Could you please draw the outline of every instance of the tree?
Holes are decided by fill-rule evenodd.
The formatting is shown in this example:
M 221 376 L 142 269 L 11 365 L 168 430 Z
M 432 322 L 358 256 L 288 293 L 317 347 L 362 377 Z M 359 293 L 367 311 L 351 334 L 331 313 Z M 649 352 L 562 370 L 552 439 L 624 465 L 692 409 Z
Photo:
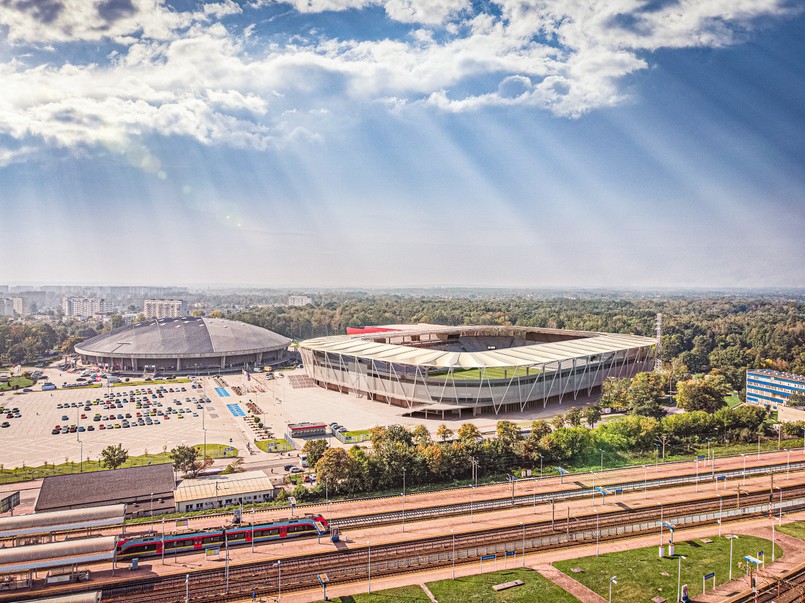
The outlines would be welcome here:
M 657 374 L 646 372 L 642 372 L 634 376 L 631 381 L 628 388 L 627 398 L 628 410 L 630 414 L 658 418 L 663 417 L 666 413 L 661 403 L 661 399 L 664 394 L 663 389 L 663 377 Z
M 628 407 L 628 397 L 629 379 L 617 379 L 609 377 L 605 380 L 602 387 L 602 395 L 600 401 L 601 407 L 610 408 L 617 410 L 626 410 Z
M 730 392 L 730 387 L 723 375 L 711 373 L 702 378 L 701 377 L 678 382 L 677 405 L 685 410 L 692 411 L 700 410 L 711 413 L 715 412 L 726 404 L 724 397 Z
M 565 421 L 573 427 L 579 427 L 582 422 L 582 411 L 576 407 L 572 407 L 568 409 L 565 415 Z
M 801 392 L 795 392 L 789 397 L 788 402 L 788 406 L 799 407 L 805 406 L 805 393 Z
M 437 437 L 439 438 L 441 442 L 445 442 L 453 437 L 454 432 L 450 429 L 444 424 L 442 424 L 437 428 L 436 433 Z
M 110 445 L 103 449 L 101 453 L 101 461 L 103 466 L 112 469 L 116 469 L 124 464 L 128 458 L 128 451 L 122 448 L 122 444 L 119 444 L 115 446 Z
M 180 445 L 172 449 L 170 453 L 170 458 L 172 459 L 175 470 L 189 477 L 196 477 L 198 473 L 213 463 L 212 459 L 208 457 L 200 459 L 198 450 L 193 447 L 184 445 Z
M 519 427 L 510 421 L 504 420 L 502 421 L 498 421 L 496 431 L 498 440 L 500 441 L 507 450 L 513 450 L 514 444 L 522 438 Z
M 307 461 L 310 467 L 315 467 L 318 462 L 329 446 L 328 442 L 324 439 L 313 439 L 307 441 L 303 447 L 302 452 L 307 455 Z
M 543 420 L 536 420 L 531 423 L 531 431 L 530 438 L 538 440 L 552 432 L 550 425 L 547 421 Z
M 194 309 L 190 312 L 190 316 L 197 317 L 202 317 L 205 315 L 205 311 L 203 309 L 198 308 Z
M 559 429 L 564 427 L 565 423 L 565 418 L 561 413 L 552 418 L 550 424 L 555 429 Z
M 209 312 L 208 317 L 211 318 L 223 318 L 223 313 L 219 310 L 216 309 Z
M 592 429 L 599 420 L 600 420 L 602 415 L 600 407 L 598 405 L 594 405 L 585 408 L 582 413 L 584 419 L 591 429 Z
M 413 430 L 412 434 L 415 442 L 418 446 L 425 447 L 429 446 L 432 442 L 431 436 L 429 431 L 425 426 L 420 424 L 416 426 Z M 450 435 L 452 437 L 452 431 Z
M 480 431 L 476 425 L 471 423 L 463 423 L 458 430 L 458 436 L 461 441 L 466 443 L 471 442 L 477 442 L 482 437 Z
M 124 319 L 123 319 L 122 315 L 115 313 L 110 316 L 109 325 L 110 329 L 114 329 L 119 328 L 125 325 Z

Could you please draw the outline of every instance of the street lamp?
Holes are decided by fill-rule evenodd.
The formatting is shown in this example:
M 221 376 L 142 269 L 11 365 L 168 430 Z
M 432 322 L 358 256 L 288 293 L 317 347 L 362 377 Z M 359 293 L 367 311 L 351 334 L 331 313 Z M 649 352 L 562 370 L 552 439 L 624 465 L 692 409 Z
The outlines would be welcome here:
M 596 557 L 600 556 L 599 555 L 599 540 L 600 536 L 599 523 L 599 515 L 598 510 L 595 510 L 596 516 Z
M 742 452 L 741 456 L 743 457 L 743 485 L 747 484 L 746 483 L 746 454 Z
M 452 545 L 451 558 L 452 564 L 451 575 L 451 579 L 455 580 L 455 538 L 454 529 L 451 528 Z
M 733 561 L 733 540 L 738 538 L 738 535 L 731 534 L 725 537 L 730 540 L 730 558 L 729 577 L 729 581 L 733 580 L 732 579 Z
M 405 505 L 406 483 L 406 469 L 407 468 L 403 467 L 403 482 L 402 505 L 402 531 L 405 532 Z
M 600 471 L 603 472 L 603 461 L 604 451 L 601 449 L 599 449 L 600 453 Z
M 281 603 L 281 560 L 278 560 L 276 566 L 277 564 L 278 572 L 278 594 L 277 603 Z
M 678 558 L 678 578 L 677 597 L 676 599 L 678 602 L 681 601 L 681 561 L 687 558 L 681 554 Z
M 162 521 L 162 532 L 161 555 L 161 562 L 163 566 L 165 563 L 165 520 L 163 516 Z
M 150 496 L 150 506 L 149 517 L 152 517 L 153 515 L 153 493 L 151 493 Z
M 612 603 L 612 586 L 613 584 L 617 584 L 616 576 L 612 576 L 609 581 L 609 603 Z
M 663 559 L 663 506 L 661 502 L 656 503 L 660 506 L 660 511 L 661 515 L 660 519 L 659 542 L 659 557 Z
M 368 594 L 371 594 L 371 545 L 370 541 L 367 542 L 368 550 Z
M 80 460 L 79 458 L 80 464 L 79 462 L 80 468 L 80 473 L 83 473 L 83 441 L 79 440 L 78 441 L 80 445 Z
M 718 521 L 719 527 L 718 535 L 721 536 L 722 517 L 723 509 L 723 498 L 721 494 L 718 494 L 719 500 L 719 517 Z
M 522 534 L 522 568 L 526 567 L 525 566 L 525 527 L 524 522 L 521 522 Z

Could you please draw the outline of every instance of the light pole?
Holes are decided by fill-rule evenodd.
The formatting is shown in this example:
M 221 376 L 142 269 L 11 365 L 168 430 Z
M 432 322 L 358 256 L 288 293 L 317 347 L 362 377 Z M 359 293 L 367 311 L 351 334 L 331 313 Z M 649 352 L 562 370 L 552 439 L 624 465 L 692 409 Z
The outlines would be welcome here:
M 661 515 L 660 519 L 659 544 L 659 557 L 662 558 L 663 556 L 663 535 L 662 537 L 663 531 L 663 506 L 661 502 L 657 503 L 660 507 L 660 511 Z
M 451 537 L 452 541 L 451 554 L 452 569 L 451 570 L 451 579 L 455 580 L 455 536 L 454 531 L 451 527 Z
M 521 522 L 522 534 L 522 568 L 526 567 L 525 566 L 525 527 L 524 522 Z
M 150 506 L 149 517 L 152 517 L 153 515 L 153 493 L 151 493 L 150 496 Z
M 718 494 L 719 500 L 719 516 L 718 523 L 719 525 L 718 536 L 721 536 L 722 523 L 723 505 L 723 498 L 721 494 Z
M 277 603 L 281 603 L 281 560 L 278 560 L 276 566 L 277 564 L 278 572 L 278 594 Z
M 251 551 L 253 555 L 254 553 L 254 531 L 255 513 L 255 509 L 253 506 L 252 510 L 251 531 Z
M 161 562 L 163 566 L 165 563 L 165 520 L 163 516 L 162 523 L 162 532 L 161 555 Z
M 786 479 L 788 479 L 790 475 L 790 456 L 791 450 L 786 448 L 787 456 L 786 475 Z
M 617 584 L 616 576 L 612 576 L 609 581 L 609 603 L 612 603 L 612 586 L 613 584 Z
M 83 441 L 79 440 L 78 441 L 80 445 L 80 460 L 79 458 L 80 464 L 80 473 L 83 473 Z
M 405 506 L 406 484 L 406 469 L 407 468 L 403 467 L 403 482 L 402 505 L 402 531 L 405 532 Z
M 228 539 L 226 530 L 224 530 L 225 542 L 225 593 L 228 594 L 229 588 L 229 560 Z
M 743 457 L 743 485 L 747 484 L 746 483 L 746 454 L 742 452 L 741 456 Z
M 726 537 L 730 540 L 730 558 L 729 577 L 729 581 L 733 580 L 732 579 L 733 561 L 733 540 L 738 538 L 738 535 L 731 534 Z
M 758 441 L 757 452 L 757 458 L 759 461 L 760 457 L 760 443 L 761 435 L 762 434 L 758 433 L 758 438 L 757 443 Z
M 600 453 L 600 471 L 603 472 L 603 463 L 604 451 L 601 449 L 599 449 Z
M 647 465 L 644 465 L 644 499 L 647 498 Z
M 185 585 L 186 586 L 185 593 L 185 603 L 189 603 L 189 574 L 186 574 L 186 578 Z
M 206 436 L 207 432 L 205 424 L 206 410 L 206 405 L 202 412 L 203 435 L 203 455 L 205 460 L 207 458 L 206 451 Z
M 698 492 L 699 486 L 699 459 L 697 458 L 695 459 L 696 467 L 696 473 L 695 492 L 699 493 Z
M 599 515 L 598 510 L 595 510 L 596 516 L 596 557 L 600 556 L 599 555 L 599 540 L 600 536 L 599 523 Z
M 368 550 L 368 594 L 371 594 L 371 545 L 370 541 L 367 542 Z
M 677 602 L 681 601 L 681 561 L 687 558 L 681 554 L 678 558 L 678 580 L 677 595 L 677 599 L 676 597 Z

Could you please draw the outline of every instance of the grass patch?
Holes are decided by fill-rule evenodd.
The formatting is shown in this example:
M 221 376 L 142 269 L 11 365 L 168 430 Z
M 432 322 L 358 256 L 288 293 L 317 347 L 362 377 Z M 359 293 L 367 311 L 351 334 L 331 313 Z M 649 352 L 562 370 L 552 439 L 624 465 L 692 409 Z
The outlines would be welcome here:
M 0 391 L 5 391 L 12 390 L 15 386 L 20 389 L 32 386 L 34 383 L 34 381 L 26 377 L 22 376 L 16 377 L 10 377 L 8 382 L 0 383 Z
M 528 603 L 575 603 L 577 599 L 535 571 L 521 568 L 463 577 L 452 580 L 445 580 L 426 584 L 436 599 L 441 603 L 485 603 L 500 602 L 513 603 L 517 602 Z M 492 591 L 492 585 L 521 579 L 525 585 L 498 592 Z
M 799 539 L 805 541 L 805 521 L 801 521 L 782 525 L 777 527 L 777 531 L 782 532 L 786 534 Z
M 737 406 L 742 403 L 742 402 L 738 396 L 734 394 L 723 397 L 724 400 L 729 408 L 733 408 Z
M 406 586 L 397 588 L 389 589 L 370 594 L 359 594 L 340 597 L 330 598 L 329 601 L 340 603 L 430 603 L 430 600 L 420 586 Z
M 88 459 L 84 459 L 83 464 L 77 461 L 69 460 L 59 464 L 44 464 L 36 466 L 26 466 L 14 468 L 4 468 L 0 464 L 0 484 L 5 484 L 25 481 L 50 476 L 101 471 L 108 470 L 102 466 L 98 458 Z M 138 466 L 171 463 L 170 451 L 128 457 L 127 461 L 120 468 L 125 468 Z M 207 443 L 207 455 L 213 458 L 233 458 L 238 456 L 238 449 L 228 452 L 224 451 L 229 445 L 221 444 L 213 444 Z M 193 446 L 200 452 L 203 448 L 203 444 Z
M 613 599 L 625 603 L 643 603 L 658 595 L 670 601 L 676 600 L 678 555 L 687 557 L 681 563 L 681 584 L 688 584 L 690 597 L 701 593 L 702 575 L 715 571 L 717 584 L 722 584 L 728 580 L 730 541 L 724 537 L 713 537 L 711 543 L 705 544 L 698 540 L 691 540 L 676 544 L 676 557 L 659 559 L 657 546 L 571 560 L 554 562 L 555 567 L 604 597 L 608 597 L 610 576 L 618 576 L 618 584 L 613 587 Z M 771 542 L 764 539 L 741 535 L 734 541 L 733 562 L 733 578 L 744 575 L 744 555 L 756 556 L 760 550 L 765 551 L 769 562 L 771 561 Z M 782 550 L 778 545 L 775 549 L 777 558 L 782 557 Z M 570 568 L 582 568 L 582 572 L 572 572 Z M 707 587 L 712 588 L 712 579 Z
M 293 449 L 285 439 L 269 439 L 267 440 L 257 440 L 255 443 L 258 448 L 264 452 L 282 452 L 289 451 Z
M 482 375 L 484 380 L 508 379 L 515 377 L 520 377 L 531 376 L 541 373 L 538 369 L 523 367 L 506 368 L 498 367 L 484 369 L 483 372 L 480 368 L 464 369 L 453 369 L 453 378 L 457 380 L 468 380 L 477 381 L 481 379 Z M 430 372 L 428 378 L 435 379 L 450 380 L 450 373 L 446 371 L 437 373 Z

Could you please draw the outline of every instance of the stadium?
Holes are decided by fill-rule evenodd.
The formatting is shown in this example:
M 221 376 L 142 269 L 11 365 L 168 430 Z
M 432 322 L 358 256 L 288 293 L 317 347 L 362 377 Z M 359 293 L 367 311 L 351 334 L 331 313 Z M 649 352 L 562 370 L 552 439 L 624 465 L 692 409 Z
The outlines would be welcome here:
M 427 413 L 472 411 L 473 415 L 489 412 L 514 412 L 597 393 L 607 377 L 627 377 L 653 368 L 657 340 L 634 335 L 506 326 L 472 326 L 450 327 L 426 325 L 402 325 L 350 331 L 347 335 L 316 338 L 302 342 L 299 348 L 307 375 L 320 387 Z
M 75 346 L 75 350 L 83 363 L 108 367 L 111 372 L 117 374 L 206 374 L 238 371 L 254 365 L 278 365 L 288 360 L 288 346 L 291 340 L 268 330 L 241 322 L 212 318 L 183 317 L 152 320 L 119 328 L 87 340 Z

